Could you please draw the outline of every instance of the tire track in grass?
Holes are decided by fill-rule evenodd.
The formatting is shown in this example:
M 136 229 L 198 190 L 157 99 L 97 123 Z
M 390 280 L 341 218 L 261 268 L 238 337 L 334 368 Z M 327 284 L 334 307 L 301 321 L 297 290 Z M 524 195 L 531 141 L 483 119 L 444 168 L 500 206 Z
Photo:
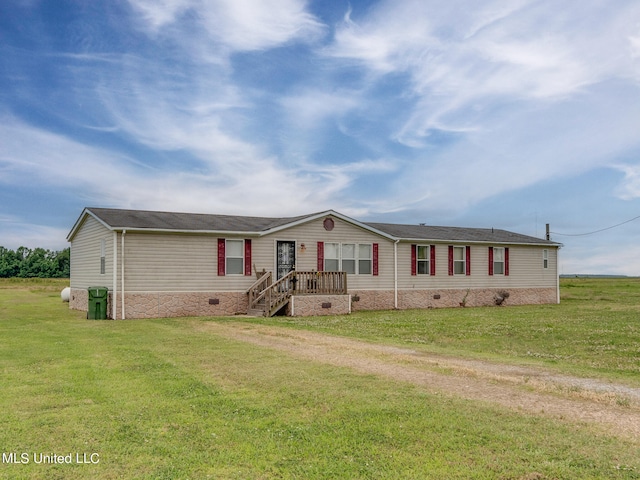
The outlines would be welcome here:
M 372 374 L 425 387 L 430 391 L 503 406 L 519 412 L 549 416 L 559 419 L 600 425 L 616 435 L 640 442 L 640 389 L 612 383 L 563 375 L 533 367 L 516 366 L 430 354 L 410 349 L 377 344 L 319 333 L 280 327 L 238 323 L 198 322 L 196 328 L 227 338 L 281 351 L 293 356 L 320 363 L 349 368 L 359 373 Z

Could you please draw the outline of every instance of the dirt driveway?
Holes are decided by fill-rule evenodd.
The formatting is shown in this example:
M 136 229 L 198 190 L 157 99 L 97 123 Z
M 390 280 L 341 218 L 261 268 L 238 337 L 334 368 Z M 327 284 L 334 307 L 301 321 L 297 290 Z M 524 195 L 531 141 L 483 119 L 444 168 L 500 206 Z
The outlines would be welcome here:
M 200 328 L 223 337 L 277 350 L 298 358 L 326 364 L 350 368 L 357 372 L 377 375 L 422 386 L 430 391 L 503 406 L 524 413 L 543 415 L 565 420 L 597 424 L 613 434 L 640 442 L 640 389 L 604 381 L 567 376 L 537 368 L 507 365 L 424 353 L 407 348 L 401 348 L 312 332 L 279 327 L 234 323 L 199 323 Z

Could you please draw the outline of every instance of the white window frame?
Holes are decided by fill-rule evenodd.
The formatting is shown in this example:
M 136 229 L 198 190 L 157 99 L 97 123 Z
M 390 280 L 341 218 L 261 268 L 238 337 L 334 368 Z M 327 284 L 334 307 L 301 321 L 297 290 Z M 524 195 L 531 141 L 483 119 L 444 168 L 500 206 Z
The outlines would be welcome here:
M 548 269 L 549 267 L 549 258 L 548 254 L 549 250 L 547 249 L 543 249 L 542 253 L 543 261 L 543 269 Z
M 373 275 L 373 244 L 369 243 L 347 243 L 325 242 L 324 247 L 324 271 L 344 271 L 352 275 Z M 369 255 L 367 258 L 361 257 L 361 246 L 368 246 Z M 360 273 L 361 269 L 361 262 L 368 262 L 368 272 L 364 273 Z M 347 251 L 349 247 L 353 247 L 353 256 L 348 256 Z M 334 253 L 330 250 L 335 250 L 335 257 L 330 255 Z
M 453 246 L 453 271 L 454 275 L 466 275 L 466 246 Z M 462 260 L 456 259 L 456 252 L 461 250 L 462 254 Z M 457 266 L 461 266 L 461 268 L 457 268 Z
M 244 253 L 245 243 L 243 239 L 225 239 L 225 275 L 244 275 Z M 229 246 L 234 243 L 240 244 L 240 256 L 231 255 L 231 250 Z M 230 266 L 229 260 L 237 260 L 239 259 L 241 268 L 239 272 L 235 271 Z
M 358 275 L 373 275 L 373 244 L 361 243 L 357 245 L 357 269 Z M 366 247 L 364 246 L 368 247 L 368 257 L 362 256 L 362 251 L 361 247 Z M 366 264 L 368 264 L 368 268 L 365 269 L 369 272 L 362 273 L 363 268 L 362 267 Z
M 493 275 L 505 275 L 505 247 L 493 247 Z M 498 264 L 501 267 L 498 270 Z M 500 256 L 501 260 L 497 260 Z
M 340 258 L 340 250 L 341 248 L 339 243 L 331 242 L 325 242 L 324 247 L 324 271 L 340 271 L 341 267 Z M 331 249 L 335 249 L 335 256 L 329 256 Z M 329 261 L 332 264 L 328 264 Z
M 430 263 L 431 245 L 422 245 L 418 244 L 420 245 L 416 245 L 416 273 L 419 275 L 430 275 Z M 426 257 L 421 259 L 420 253 L 421 249 L 426 249 Z M 426 270 L 421 272 L 420 264 L 426 265 Z

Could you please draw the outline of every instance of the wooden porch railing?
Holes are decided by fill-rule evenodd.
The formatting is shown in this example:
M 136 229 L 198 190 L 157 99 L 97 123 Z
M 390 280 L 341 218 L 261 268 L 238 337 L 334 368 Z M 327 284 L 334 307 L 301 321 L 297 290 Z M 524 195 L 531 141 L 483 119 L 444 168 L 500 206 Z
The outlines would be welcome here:
M 266 316 L 271 316 L 285 305 L 293 294 L 321 294 L 328 295 L 333 294 L 338 295 L 347 293 L 347 276 L 346 272 L 291 271 L 273 284 L 272 272 L 268 272 L 260 278 L 248 289 L 249 301 L 249 311 L 261 311 Z
M 321 294 L 332 295 L 347 294 L 347 276 L 346 272 L 330 272 L 298 271 L 295 276 L 295 291 L 299 294 Z

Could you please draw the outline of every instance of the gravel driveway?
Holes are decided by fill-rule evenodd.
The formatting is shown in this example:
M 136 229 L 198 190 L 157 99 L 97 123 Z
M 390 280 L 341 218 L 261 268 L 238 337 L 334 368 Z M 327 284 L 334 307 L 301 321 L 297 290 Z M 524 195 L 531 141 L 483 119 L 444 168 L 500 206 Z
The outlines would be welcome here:
M 517 366 L 431 354 L 413 350 L 289 328 L 238 323 L 199 323 L 200 328 L 220 336 L 280 351 L 295 357 L 320 363 L 350 368 L 359 373 L 372 374 L 421 386 L 430 391 L 502 406 L 520 412 L 548 416 L 564 420 L 597 424 L 615 435 L 640 442 L 640 389 L 601 380 L 573 377 L 534 367 Z

